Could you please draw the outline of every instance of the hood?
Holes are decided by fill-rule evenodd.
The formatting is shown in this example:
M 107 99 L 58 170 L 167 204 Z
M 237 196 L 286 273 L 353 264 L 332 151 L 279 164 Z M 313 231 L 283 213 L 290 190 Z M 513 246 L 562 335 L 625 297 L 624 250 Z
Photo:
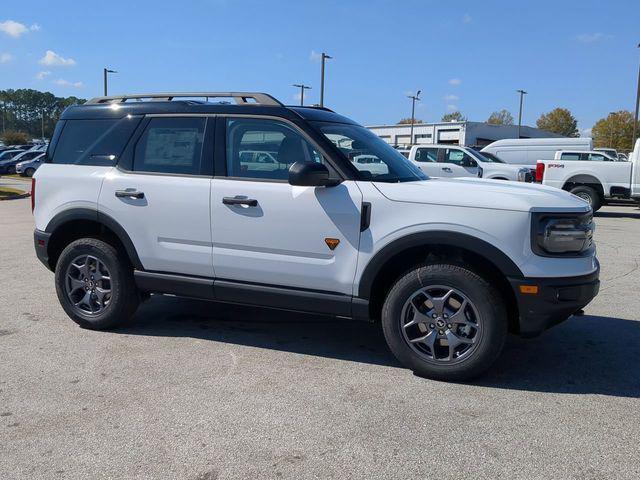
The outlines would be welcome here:
M 443 178 L 433 178 L 423 181 L 399 183 L 373 183 L 384 196 L 393 201 L 415 203 L 435 204 L 455 206 L 517 211 L 574 212 L 586 212 L 591 208 L 581 199 L 565 191 L 556 188 L 535 184 L 497 180 L 466 178 L 451 179 Z

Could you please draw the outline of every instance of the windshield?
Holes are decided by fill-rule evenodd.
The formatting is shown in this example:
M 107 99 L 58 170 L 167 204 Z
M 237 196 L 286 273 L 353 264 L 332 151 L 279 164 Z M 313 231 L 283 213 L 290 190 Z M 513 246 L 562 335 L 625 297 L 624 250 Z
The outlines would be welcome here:
M 495 163 L 505 163 L 505 162 L 493 154 L 486 152 L 482 152 L 474 151 L 474 154 L 479 157 L 483 161 Z
M 359 180 L 394 183 L 424 180 L 428 178 L 419 168 L 415 166 L 396 150 L 369 130 L 357 125 L 320 122 L 312 122 L 345 156 L 360 173 Z

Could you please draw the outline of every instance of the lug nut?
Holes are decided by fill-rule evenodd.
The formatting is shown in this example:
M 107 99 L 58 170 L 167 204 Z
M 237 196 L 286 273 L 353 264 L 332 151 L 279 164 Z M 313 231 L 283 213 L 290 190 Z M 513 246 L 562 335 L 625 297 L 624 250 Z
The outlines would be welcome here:
M 443 317 L 445 319 L 449 318 L 448 317 L 448 314 L 444 314 Z
M 437 318 L 437 314 L 433 313 L 435 314 L 432 314 L 432 318 Z
M 444 333 L 444 331 L 443 330 L 439 330 L 439 334 L 443 335 Z
M 450 329 L 452 328 L 452 324 L 447 324 L 447 328 Z
M 433 329 L 434 327 L 435 329 L 435 326 L 432 322 L 430 325 L 429 323 L 429 328 Z

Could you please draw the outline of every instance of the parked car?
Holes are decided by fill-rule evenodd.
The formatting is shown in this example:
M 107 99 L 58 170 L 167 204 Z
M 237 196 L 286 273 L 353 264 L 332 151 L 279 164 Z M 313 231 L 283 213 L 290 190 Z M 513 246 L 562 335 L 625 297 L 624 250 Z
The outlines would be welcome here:
M 9 159 L 3 160 L 0 156 L 0 173 L 4 173 L 11 174 L 16 173 L 16 164 L 26 161 L 30 161 L 42 154 L 42 152 L 38 151 L 30 151 L 15 151 L 19 152 Z
M 596 211 L 608 200 L 612 198 L 629 198 L 640 199 L 640 171 L 638 167 L 639 162 L 640 140 L 636 143 L 629 162 L 603 161 L 596 161 L 583 159 L 577 160 L 572 160 L 564 158 L 538 162 L 536 172 L 536 180 L 544 185 L 551 186 L 571 192 L 584 200 Z
M 15 165 L 15 172 L 21 176 L 32 177 L 35 172 L 41 165 L 44 159 L 45 153 L 41 152 L 35 152 L 39 154 L 30 160 L 21 161 Z
M 556 137 L 552 138 L 510 139 L 498 140 L 482 148 L 481 153 L 492 153 L 505 162 L 511 164 L 535 166 L 538 160 L 553 160 L 556 151 L 561 150 L 593 150 L 593 143 L 591 138 L 585 137 L 573 138 Z
M 524 181 L 533 181 L 535 170 L 529 167 L 505 164 L 502 160 L 485 157 L 481 152 L 462 146 L 444 145 L 427 145 L 413 146 L 410 151 L 409 160 L 431 177 L 447 177 L 451 178 L 472 177 L 501 180 Z
M 7 174 L 14 173 L 15 169 L 13 159 L 20 154 L 25 153 L 21 150 L 13 149 L 11 150 L 7 150 L 0 152 L 0 174 Z
M 583 151 L 565 150 L 561 150 L 556 152 L 554 156 L 554 160 L 562 160 L 585 161 L 617 161 L 617 156 L 613 157 L 601 150 Z
M 610 148 L 595 148 L 592 150 L 604 153 L 609 157 L 610 157 L 616 161 L 618 160 L 618 153 L 616 149 Z
M 567 192 L 537 185 L 476 179 L 430 178 L 372 132 L 345 117 L 323 108 L 285 106 L 265 93 L 248 93 L 151 94 L 96 98 L 64 110 L 46 160 L 33 177 L 34 244 L 38 258 L 55 273 L 56 292 L 65 312 L 84 329 L 108 329 L 131 319 L 140 302 L 151 293 L 183 296 L 380 322 L 389 346 L 401 363 L 423 376 L 459 381 L 481 374 L 498 358 L 508 331 L 532 337 L 583 308 L 598 292 L 599 267 L 593 240 L 590 206 Z M 241 162 L 244 150 L 271 152 L 275 146 L 280 167 L 266 171 Z M 360 156 L 376 158 L 376 169 L 360 170 L 352 160 Z M 221 105 L 193 100 L 197 97 L 232 97 L 236 105 Z

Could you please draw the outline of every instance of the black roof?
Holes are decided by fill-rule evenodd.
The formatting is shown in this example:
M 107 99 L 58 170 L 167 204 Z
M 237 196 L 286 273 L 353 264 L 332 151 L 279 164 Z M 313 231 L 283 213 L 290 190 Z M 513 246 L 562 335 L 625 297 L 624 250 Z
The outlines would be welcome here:
M 190 100 L 173 100 L 165 101 L 124 102 L 118 103 L 99 103 L 70 106 L 62 113 L 61 120 L 80 119 L 98 119 L 121 118 L 127 115 L 166 114 L 234 114 L 267 115 L 276 116 L 291 120 L 305 119 L 303 120 L 356 124 L 357 123 L 343 116 L 324 108 L 291 106 L 246 104 L 242 105 L 213 103 Z

